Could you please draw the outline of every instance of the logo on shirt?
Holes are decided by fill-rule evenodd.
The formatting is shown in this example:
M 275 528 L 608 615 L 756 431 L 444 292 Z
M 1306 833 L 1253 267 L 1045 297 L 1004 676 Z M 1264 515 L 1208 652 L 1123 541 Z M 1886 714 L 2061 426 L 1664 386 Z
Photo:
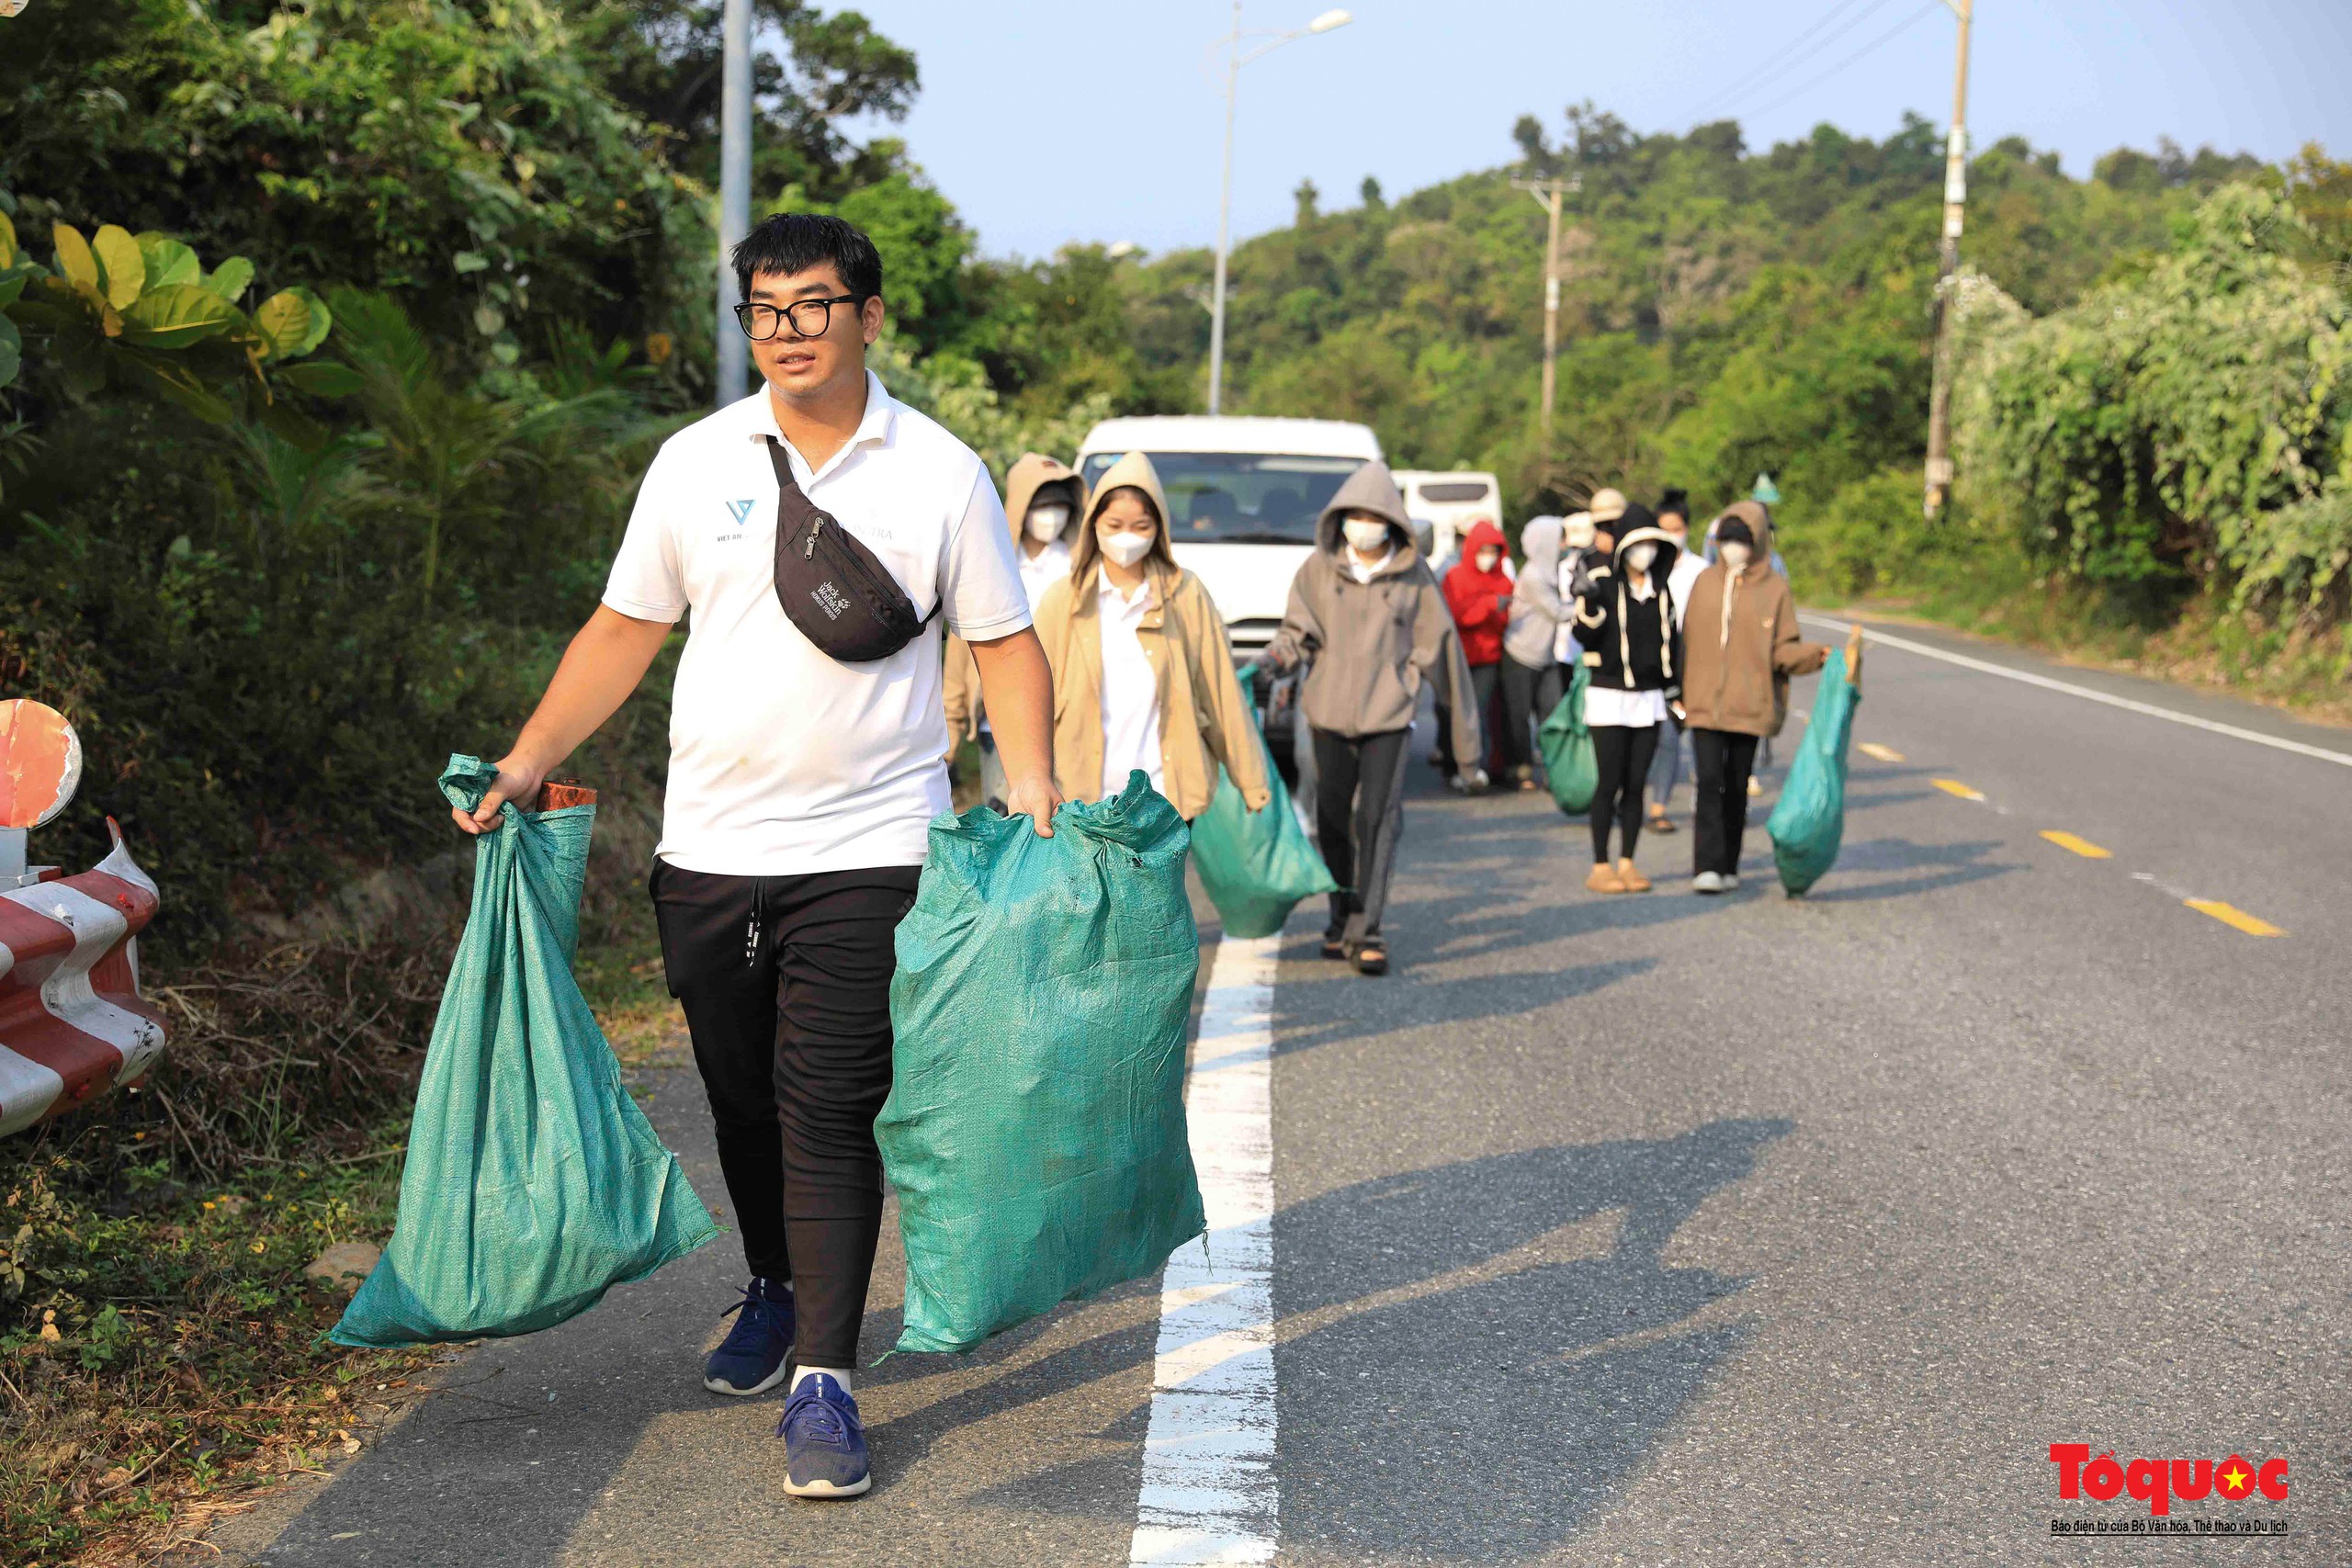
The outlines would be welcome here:
M 752 499 L 728 501 L 725 504 L 731 516 L 735 526 L 740 527 L 745 524 L 749 514 L 755 503 Z

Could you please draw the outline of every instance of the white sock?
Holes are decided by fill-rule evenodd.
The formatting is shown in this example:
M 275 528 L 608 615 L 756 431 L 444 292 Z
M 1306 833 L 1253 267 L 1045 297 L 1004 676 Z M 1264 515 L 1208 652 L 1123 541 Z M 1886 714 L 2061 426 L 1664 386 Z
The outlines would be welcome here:
M 802 1380 L 820 1373 L 834 1379 L 845 1394 L 853 1393 L 852 1370 L 812 1366 L 801 1366 L 796 1368 L 789 1393 L 797 1393 Z

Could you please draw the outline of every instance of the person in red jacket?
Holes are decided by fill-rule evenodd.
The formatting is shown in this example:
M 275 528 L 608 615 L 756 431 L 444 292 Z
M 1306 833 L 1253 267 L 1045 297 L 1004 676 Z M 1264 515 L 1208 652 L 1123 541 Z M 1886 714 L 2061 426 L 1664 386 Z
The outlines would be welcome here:
M 1498 733 L 1488 713 L 1496 690 L 1515 582 L 1503 570 L 1504 536 L 1493 523 L 1482 520 L 1470 528 L 1460 559 L 1446 574 L 1441 589 L 1459 632 L 1484 734 Z M 1531 760 L 1514 753 L 1525 745 L 1515 746 L 1507 732 L 1503 737 L 1502 768 L 1518 768 Z M 1456 773 L 1455 787 L 1463 787 Z

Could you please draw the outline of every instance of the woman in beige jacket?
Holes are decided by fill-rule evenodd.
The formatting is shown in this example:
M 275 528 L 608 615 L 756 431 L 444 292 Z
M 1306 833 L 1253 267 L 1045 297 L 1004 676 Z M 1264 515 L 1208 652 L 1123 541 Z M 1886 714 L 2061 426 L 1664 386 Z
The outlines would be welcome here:
M 1224 621 L 1197 577 L 1175 565 L 1168 540 L 1166 494 L 1148 456 L 1130 452 L 1102 475 L 1073 545 L 1069 576 L 1049 588 L 1036 609 L 1035 626 L 1053 671 L 1055 767 L 1067 799 L 1090 802 L 1120 793 L 1138 768 L 1188 822 L 1208 808 L 1221 763 L 1253 812 L 1271 799 L 1253 715 L 1235 678 Z

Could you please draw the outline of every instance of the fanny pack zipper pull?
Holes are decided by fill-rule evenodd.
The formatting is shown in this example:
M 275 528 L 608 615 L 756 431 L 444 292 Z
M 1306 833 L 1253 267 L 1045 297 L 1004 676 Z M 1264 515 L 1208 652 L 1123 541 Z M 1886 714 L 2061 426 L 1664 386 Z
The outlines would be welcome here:
M 804 559 L 813 558 L 813 552 L 822 525 L 823 518 L 820 516 L 812 522 L 804 550 Z

